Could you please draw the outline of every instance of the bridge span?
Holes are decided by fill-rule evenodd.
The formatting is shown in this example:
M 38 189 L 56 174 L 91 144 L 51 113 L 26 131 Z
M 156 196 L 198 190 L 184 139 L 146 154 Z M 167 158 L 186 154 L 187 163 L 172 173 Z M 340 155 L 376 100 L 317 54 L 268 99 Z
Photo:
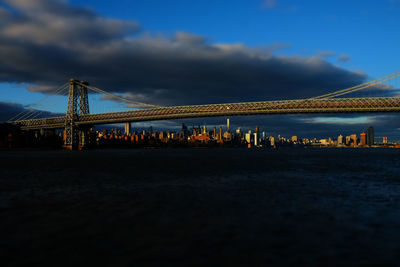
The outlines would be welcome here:
M 205 117 L 252 115 L 275 114 L 293 114 L 316 113 L 350 113 L 383 112 L 400 112 L 400 97 L 375 97 L 373 98 L 344 98 L 322 99 L 308 99 L 277 101 L 250 102 L 200 105 L 180 106 L 163 107 L 147 109 L 118 112 L 91 114 L 81 114 L 75 119 L 74 124 L 78 126 L 145 121 L 164 120 Z M 57 117 L 41 119 L 25 120 L 14 122 L 23 129 L 64 128 L 65 126 L 66 116 Z
M 55 91 L 54 95 L 61 94 L 64 90 L 68 97 L 67 111 L 65 116 L 35 119 L 43 110 L 24 111 L 10 119 L 9 123 L 16 125 L 23 130 L 56 129 L 65 129 L 64 142 L 65 147 L 71 149 L 84 146 L 88 138 L 89 128 L 94 125 L 144 121 L 165 120 L 206 117 L 229 116 L 275 114 L 335 113 L 387 112 L 400 112 L 400 97 L 336 98 L 340 96 L 366 89 L 400 77 L 400 71 L 376 80 L 313 98 L 292 100 L 250 102 L 215 104 L 179 106 L 160 107 L 123 98 L 92 86 L 85 82 L 72 79 Z M 91 114 L 89 110 L 88 89 L 115 99 L 119 101 L 124 101 L 146 108 L 127 111 Z

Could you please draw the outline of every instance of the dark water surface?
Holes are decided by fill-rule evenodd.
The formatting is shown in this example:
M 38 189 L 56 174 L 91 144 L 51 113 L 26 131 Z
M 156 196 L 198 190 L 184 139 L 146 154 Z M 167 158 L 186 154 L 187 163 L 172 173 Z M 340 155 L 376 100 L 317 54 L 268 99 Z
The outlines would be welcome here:
M 67 266 L 96 264 L 100 266 L 171 266 L 231 265 L 254 266 L 308 264 L 314 265 L 361 264 L 400 264 L 400 149 L 316 149 L 290 148 L 277 150 L 223 149 L 96 150 L 80 152 L 52 151 L 0 152 L 0 266 Z

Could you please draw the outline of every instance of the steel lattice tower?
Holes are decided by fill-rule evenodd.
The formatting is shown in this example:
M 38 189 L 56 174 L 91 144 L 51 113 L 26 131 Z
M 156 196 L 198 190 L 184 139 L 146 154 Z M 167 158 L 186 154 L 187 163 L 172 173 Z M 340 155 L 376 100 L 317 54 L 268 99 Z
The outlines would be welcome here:
M 79 120 L 79 115 L 89 114 L 89 105 L 87 87 L 88 83 L 83 81 L 79 82 L 74 79 L 69 79 L 69 92 L 67 110 L 66 114 L 65 129 L 65 136 L 64 147 L 71 150 L 86 147 L 88 140 L 88 127 L 82 128 L 79 127 L 74 123 Z

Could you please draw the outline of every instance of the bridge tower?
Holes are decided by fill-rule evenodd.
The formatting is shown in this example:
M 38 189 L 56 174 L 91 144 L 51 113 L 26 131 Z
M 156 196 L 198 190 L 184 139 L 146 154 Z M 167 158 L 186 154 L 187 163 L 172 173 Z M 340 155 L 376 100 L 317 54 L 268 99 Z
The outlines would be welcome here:
M 72 150 L 81 149 L 88 145 L 89 135 L 89 127 L 79 127 L 76 123 L 79 119 L 79 115 L 89 114 L 89 105 L 87 87 L 85 87 L 89 85 L 87 82 L 83 81 L 80 82 L 74 79 L 69 79 L 69 90 L 68 103 L 66 115 L 65 128 L 65 135 L 64 148 Z

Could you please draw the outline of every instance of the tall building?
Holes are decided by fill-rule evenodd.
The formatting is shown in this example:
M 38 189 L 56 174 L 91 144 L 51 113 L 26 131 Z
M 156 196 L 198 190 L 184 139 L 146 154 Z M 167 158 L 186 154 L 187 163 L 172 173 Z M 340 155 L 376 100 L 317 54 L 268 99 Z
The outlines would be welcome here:
M 355 134 L 351 134 L 350 137 L 351 142 L 351 146 L 356 146 L 357 144 L 357 135 Z
M 374 144 L 374 128 L 371 126 L 367 128 L 366 139 L 368 147 L 369 146 L 375 145 Z
M 230 120 L 231 119 L 227 118 L 227 132 L 230 132 Z
M 275 146 L 275 139 L 272 135 L 269 139 L 270 139 L 270 144 L 271 146 Z
M 383 144 L 387 144 L 388 142 L 387 138 L 385 135 L 383 138 Z
M 130 135 L 131 133 L 131 124 L 132 123 L 128 122 L 126 123 L 125 124 L 125 135 Z
M 351 141 L 351 140 L 350 136 L 346 136 L 345 141 L 345 143 L 348 147 L 350 145 Z
M 245 135 L 245 139 L 248 144 L 251 144 L 251 133 L 246 133 Z
M 338 137 L 338 145 L 343 145 L 343 137 L 344 136 L 340 135 Z
M 366 133 L 362 132 L 360 135 L 360 145 L 362 146 L 366 146 L 366 142 L 367 144 L 366 139 Z
M 258 146 L 259 144 L 258 143 L 259 135 L 258 137 L 258 132 L 255 132 L 254 135 L 254 146 Z

